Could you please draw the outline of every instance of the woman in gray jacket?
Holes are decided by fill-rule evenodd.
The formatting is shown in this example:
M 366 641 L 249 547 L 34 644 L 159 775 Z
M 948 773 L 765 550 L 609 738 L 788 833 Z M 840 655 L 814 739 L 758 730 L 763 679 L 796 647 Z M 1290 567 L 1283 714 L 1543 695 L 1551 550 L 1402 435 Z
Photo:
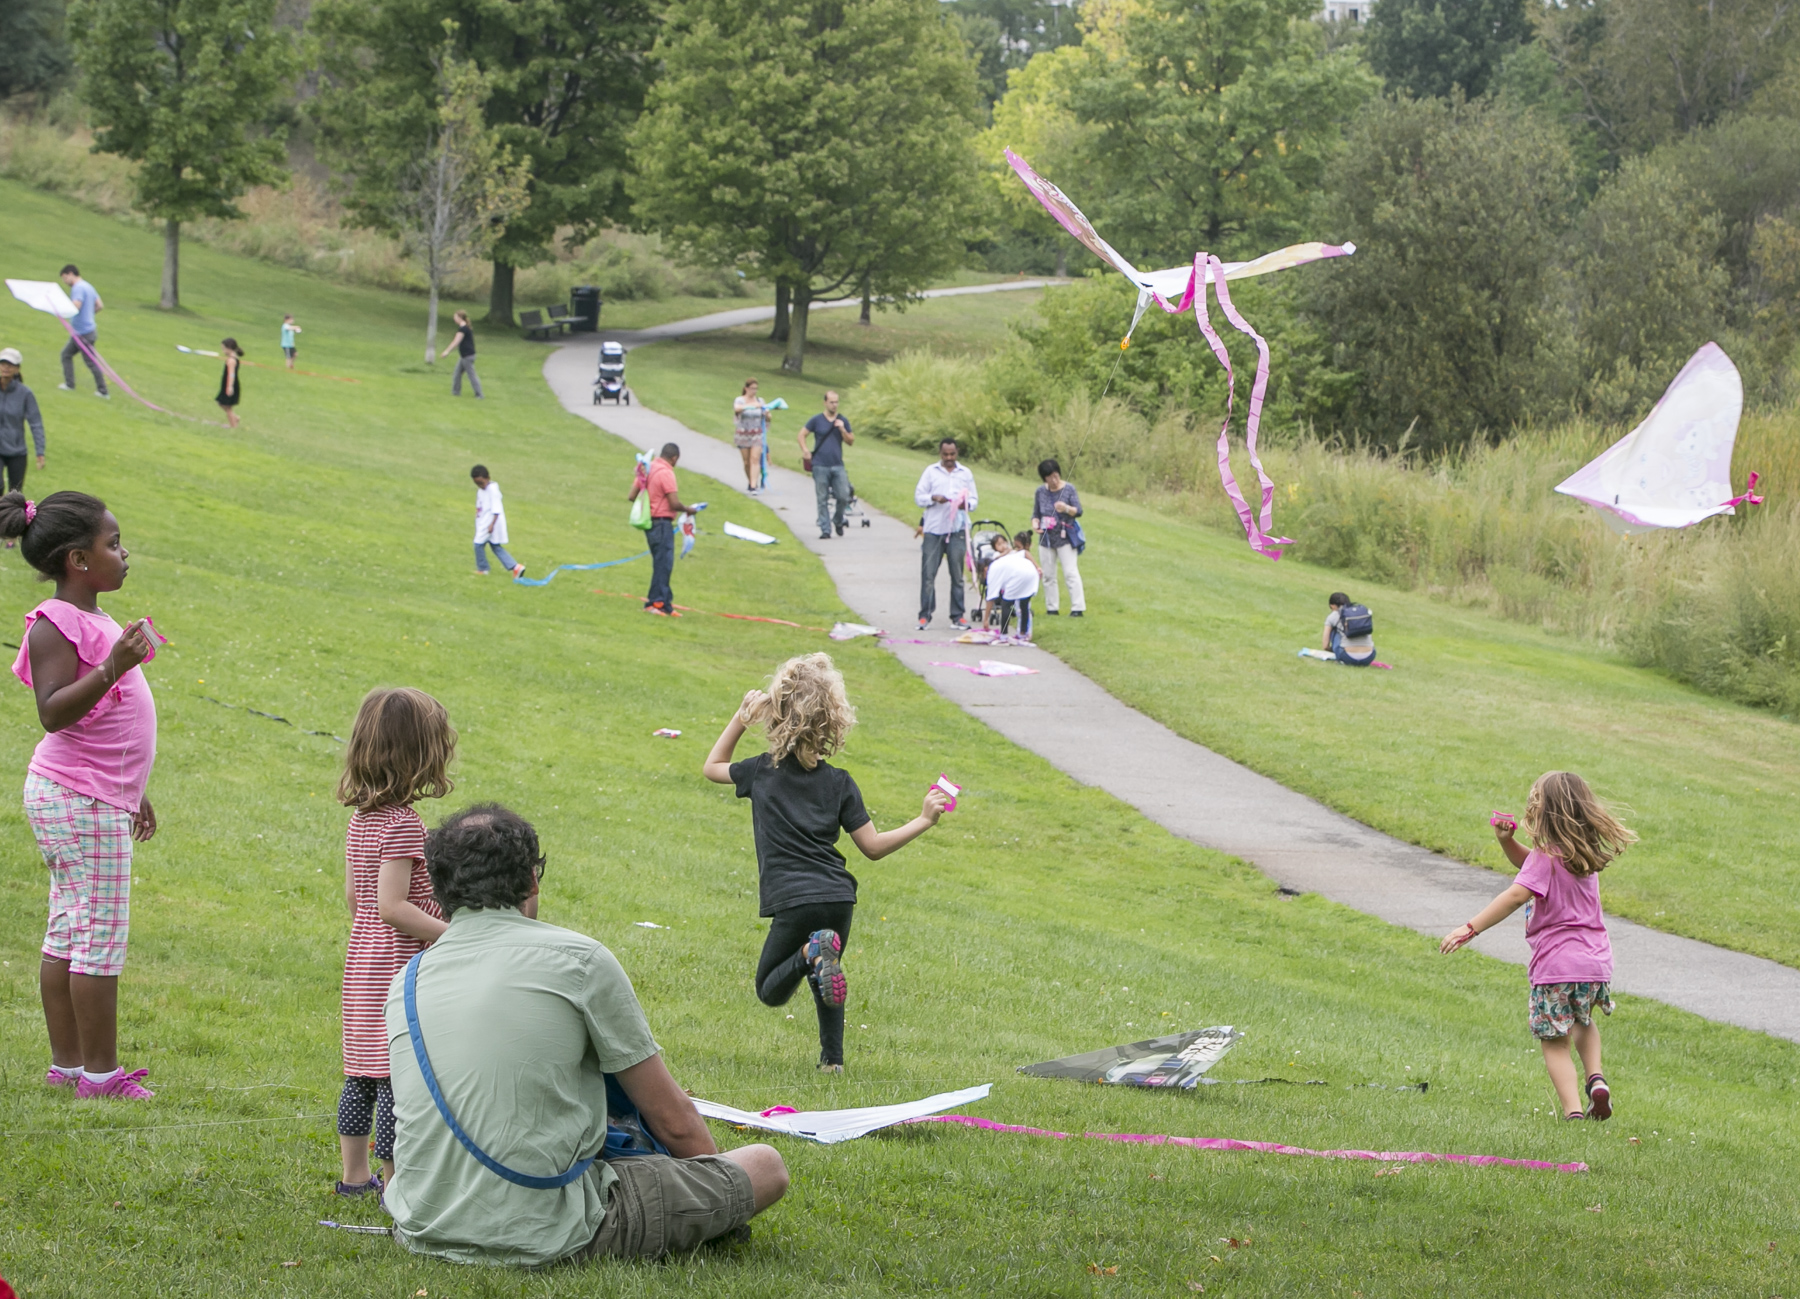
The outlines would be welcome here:
M 0 467 L 3 471 L 4 491 L 21 490 L 27 470 L 27 449 L 24 436 L 27 423 L 32 430 L 38 468 L 45 465 L 45 436 L 43 422 L 35 396 L 21 379 L 22 358 L 18 349 L 10 348 L 0 349 Z

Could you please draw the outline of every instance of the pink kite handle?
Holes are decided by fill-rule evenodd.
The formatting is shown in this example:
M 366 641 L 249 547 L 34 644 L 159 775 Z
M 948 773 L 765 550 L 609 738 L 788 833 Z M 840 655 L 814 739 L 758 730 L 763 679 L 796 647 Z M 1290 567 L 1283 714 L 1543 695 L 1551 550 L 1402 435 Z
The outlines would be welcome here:
M 954 811 L 956 807 L 956 800 L 962 791 L 961 787 L 950 780 L 946 774 L 940 773 L 939 778 L 933 783 L 932 787 L 940 790 L 946 794 L 947 798 L 946 811 Z
M 1510 829 L 1516 829 L 1518 823 L 1516 817 L 1509 813 L 1500 811 L 1492 811 L 1490 817 L 1490 825 Z

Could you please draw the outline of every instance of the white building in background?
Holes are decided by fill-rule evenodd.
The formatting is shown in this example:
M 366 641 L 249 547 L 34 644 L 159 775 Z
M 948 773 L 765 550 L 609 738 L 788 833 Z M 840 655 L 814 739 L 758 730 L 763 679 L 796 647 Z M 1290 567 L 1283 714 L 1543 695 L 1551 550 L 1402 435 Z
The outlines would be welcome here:
M 1324 20 L 1354 23 L 1360 23 L 1367 20 L 1373 7 L 1373 0 L 1324 0 L 1321 15 Z

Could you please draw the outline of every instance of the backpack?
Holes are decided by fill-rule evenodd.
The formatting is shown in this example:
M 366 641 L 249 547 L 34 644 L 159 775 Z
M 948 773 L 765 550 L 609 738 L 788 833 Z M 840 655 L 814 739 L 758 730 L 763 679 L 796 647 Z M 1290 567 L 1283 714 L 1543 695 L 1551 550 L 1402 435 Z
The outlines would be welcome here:
M 1362 604 L 1352 603 L 1343 607 L 1339 612 L 1339 629 L 1346 639 L 1368 636 L 1372 636 L 1373 620 L 1370 610 Z

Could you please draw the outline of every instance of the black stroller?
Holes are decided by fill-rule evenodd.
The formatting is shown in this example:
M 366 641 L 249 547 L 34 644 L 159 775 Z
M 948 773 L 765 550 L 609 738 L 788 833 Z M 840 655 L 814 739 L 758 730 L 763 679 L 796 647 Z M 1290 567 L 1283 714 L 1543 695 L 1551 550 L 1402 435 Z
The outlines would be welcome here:
M 616 403 L 631 404 L 631 393 L 625 382 L 625 350 L 622 344 L 612 341 L 602 342 L 598 371 L 593 390 L 593 404 L 599 405 L 608 400 Z

